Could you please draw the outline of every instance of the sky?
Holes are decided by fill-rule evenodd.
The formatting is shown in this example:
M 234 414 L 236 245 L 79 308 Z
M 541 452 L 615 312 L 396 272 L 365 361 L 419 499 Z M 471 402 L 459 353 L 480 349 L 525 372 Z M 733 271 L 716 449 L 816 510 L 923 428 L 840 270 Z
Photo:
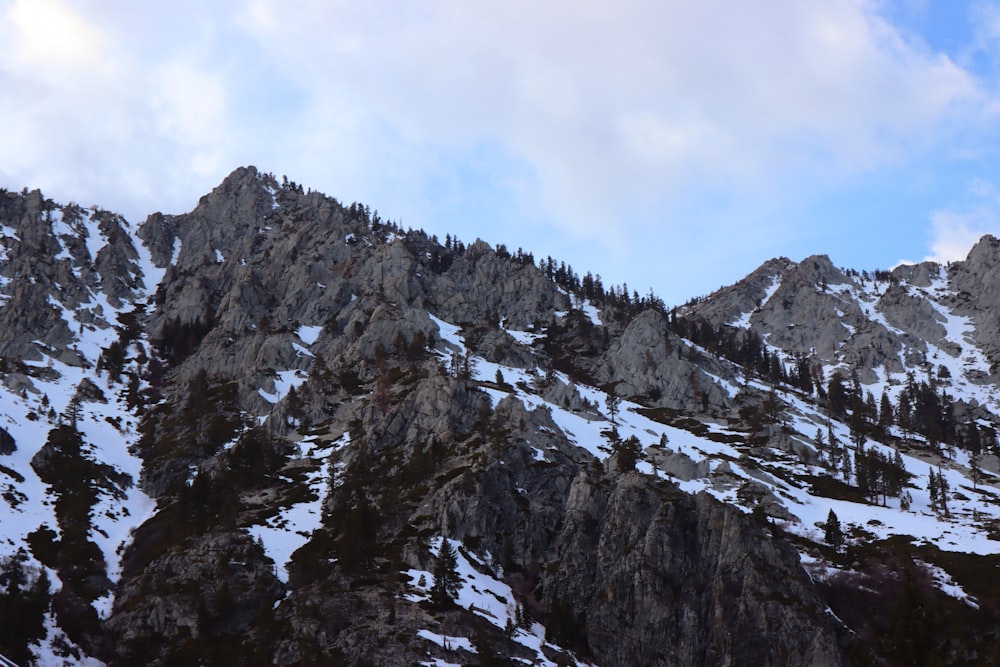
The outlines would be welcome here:
M 650 290 L 674 306 L 736 281 L 770 258 L 828 254 L 837 266 L 871 270 L 909 261 L 962 259 L 981 234 L 1000 232 L 1000 0 L 615 0 L 507 0 L 503 2 L 348 0 L 175 0 L 167 4 L 97 0 L 0 0 L 0 187 L 39 189 L 50 198 L 114 210 L 139 223 L 152 212 L 185 213 L 237 166 L 250 164 L 347 202 L 362 202 L 405 227 L 519 247 L 644 294 Z

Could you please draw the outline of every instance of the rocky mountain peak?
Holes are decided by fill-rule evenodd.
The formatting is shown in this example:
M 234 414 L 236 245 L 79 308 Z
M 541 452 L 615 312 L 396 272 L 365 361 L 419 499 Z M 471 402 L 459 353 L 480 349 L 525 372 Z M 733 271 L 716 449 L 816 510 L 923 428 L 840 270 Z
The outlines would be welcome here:
M 967 269 L 972 273 L 984 274 L 996 270 L 996 266 L 1000 263 L 1000 239 L 988 234 L 982 237 L 973 247 L 970 251 L 965 261 Z
M 798 665 L 995 663 L 998 597 L 988 575 L 1000 562 L 994 536 L 1000 517 L 997 378 L 996 241 L 988 238 L 947 271 L 931 263 L 870 273 L 836 268 L 828 256 L 769 260 L 744 280 L 678 309 L 579 276 L 565 264 L 479 241 L 441 240 L 246 166 L 236 170 L 186 214 L 152 214 L 138 229 L 113 213 L 53 203 L 37 192 L 0 194 L 0 498 L 6 542 L 0 557 L 0 653 L 25 664 L 279 664 Z
M 803 280 L 817 285 L 828 284 L 837 284 L 846 282 L 846 277 L 843 272 L 834 265 L 827 254 L 811 255 L 796 264 L 795 271 Z

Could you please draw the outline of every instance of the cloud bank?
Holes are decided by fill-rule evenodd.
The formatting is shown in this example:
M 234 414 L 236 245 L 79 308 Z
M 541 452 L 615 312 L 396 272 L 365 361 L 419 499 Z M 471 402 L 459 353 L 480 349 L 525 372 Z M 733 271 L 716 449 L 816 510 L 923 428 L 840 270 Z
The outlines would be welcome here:
M 594 243 L 612 252 L 596 262 L 616 271 L 651 259 L 648 238 L 676 238 L 697 247 L 730 238 L 745 242 L 711 249 L 699 261 L 721 263 L 748 251 L 745 241 L 788 232 L 791 224 L 774 213 L 808 204 L 808 196 L 972 142 L 968 127 L 988 124 L 997 100 L 971 71 L 902 32 L 882 17 L 877 4 L 863 0 L 773 0 L 755 3 L 624 0 L 618 3 L 511 0 L 500 4 L 431 0 L 423 3 L 255 0 L 202 3 L 182 0 L 162 9 L 96 0 L 15 0 L 0 3 L 0 120 L 13 136 L 0 146 L 0 176 L 6 184 L 40 186 L 50 195 L 113 206 L 136 218 L 154 210 L 183 211 L 235 166 L 251 162 L 342 198 L 364 200 L 413 226 L 448 227 L 464 236 L 481 225 L 504 241 L 503 228 L 530 240 L 534 229 L 549 234 L 548 246 Z

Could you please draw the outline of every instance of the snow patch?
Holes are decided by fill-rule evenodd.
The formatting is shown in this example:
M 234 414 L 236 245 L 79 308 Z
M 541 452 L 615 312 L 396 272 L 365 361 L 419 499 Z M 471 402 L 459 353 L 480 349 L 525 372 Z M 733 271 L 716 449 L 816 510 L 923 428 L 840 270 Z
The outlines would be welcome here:
M 529 627 L 518 627 L 518 604 L 511 588 L 497 578 L 496 572 L 491 556 L 479 557 L 465 550 L 459 541 L 448 539 L 456 554 L 457 570 L 462 584 L 454 604 L 474 613 L 500 629 L 514 628 L 512 640 L 535 653 L 533 665 L 555 667 L 559 664 L 547 659 L 542 647 L 565 651 L 545 641 L 545 628 L 539 623 L 529 621 Z M 410 577 L 409 591 L 403 595 L 407 600 L 416 601 L 427 600 L 434 583 L 433 573 L 421 570 L 411 569 L 404 572 Z M 475 653 L 470 638 L 446 636 L 423 629 L 418 631 L 418 636 L 448 650 L 464 650 Z M 430 541 L 433 554 L 438 553 L 443 538 L 437 537 Z M 589 663 L 574 659 L 573 664 L 579 667 L 590 667 Z
M 297 329 L 296 334 L 298 337 L 305 345 L 310 346 L 315 343 L 323 329 L 323 325 L 313 326 L 306 326 L 302 325 Z
M 274 392 L 268 392 L 262 388 L 258 390 L 259 395 L 267 401 L 273 404 L 277 403 L 283 399 L 293 387 L 297 389 L 309 378 L 303 371 L 295 370 L 279 371 L 274 381 L 275 388 Z
M 285 584 L 289 581 L 287 567 L 294 553 L 309 540 L 313 532 L 322 526 L 322 507 L 331 473 L 329 454 L 350 442 L 348 433 L 338 440 L 323 447 L 317 447 L 314 440 L 305 440 L 301 443 L 305 449 L 301 453 L 302 457 L 310 459 L 314 464 L 313 470 L 307 474 L 306 480 L 309 490 L 309 500 L 282 507 L 277 515 L 268 518 L 264 523 L 251 526 L 246 530 L 256 539 L 260 540 L 266 554 L 275 564 L 276 577 Z

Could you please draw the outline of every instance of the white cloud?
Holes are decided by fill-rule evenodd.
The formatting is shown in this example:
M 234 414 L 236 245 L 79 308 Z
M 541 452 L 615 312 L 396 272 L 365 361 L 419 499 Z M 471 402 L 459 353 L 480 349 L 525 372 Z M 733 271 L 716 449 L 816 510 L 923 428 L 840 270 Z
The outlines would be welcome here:
M 186 63 L 170 62 L 160 67 L 152 78 L 152 94 L 150 104 L 155 116 L 158 133 L 190 148 L 191 154 L 191 166 L 197 176 L 202 177 L 217 174 L 219 170 L 235 166 L 225 164 L 224 151 L 226 116 L 225 86 L 218 76 L 198 69 Z
M 968 192 L 969 203 L 964 211 L 946 210 L 935 210 L 931 216 L 932 225 L 930 246 L 931 254 L 925 259 L 942 263 L 964 260 L 973 246 L 985 233 L 1000 236 L 1000 192 L 992 184 L 982 180 L 976 180 L 970 186 Z
M 14 30 L 8 35 L 13 56 L 18 66 L 40 69 L 60 69 L 72 71 L 102 65 L 106 40 L 102 30 L 81 16 L 60 0 L 14 0 L 6 9 L 3 16 Z
M 932 239 L 930 245 L 932 253 L 924 259 L 941 263 L 964 260 L 975 243 L 985 234 L 1000 234 L 1000 222 L 994 212 L 982 209 L 968 213 L 958 213 L 946 211 L 937 211 L 932 214 Z
M 40 187 L 51 197 L 113 207 L 138 220 L 154 210 L 188 210 L 208 181 L 216 181 L 234 167 L 226 127 L 239 119 L 227 117 L 225 81 L 214 73 L 217 61 L 194 44 L 195 36 L 184 33 L 184 15 L 163 21 L 139 15 L 132 6 L 114 6 L 104 2 L 70 3 L 59 0 L 17 0 L 0 4 L 0 113 L 0 120 L 9 131 L 0 147 L 0 167 L 7 187 Z M 140 28 L 151 32 L 139 36 Z
M 255 0 L 248 4 L 243 25 L 311 91 L 307 97 L 330 116 L 374 118 L 398 140 L 433 148 L 490 139 L 533 168 L 538 181 L 532 199 L 567 229 L 599 234 L 611 214 L 622 213 L 622 202 L 663 199 L 692 191 L 778 189 L 805 175 L 821 179 L 849 175 L 900 159 L 935 142 L 957 115 L 977 112 L 981 93 L 972 77 L 947 59 L 908 44 L 863 1 L 734 3 L 719 0 L 694 3 L 635 0 L 620 3 L 510 2 L 488 5 L 439 1 L 401 10 L 394 4 L 297 4 L 293 10 L 275 0 Z
M 751 235 L 759 239 L 785 232 L 770 214 L 785 200 L 799 198 L 788 210 L 801 210 L 806 191 L 837 187 L 874 171 L 913 162 L 944 146 L 977 147 L 976 136 L 991 102 L 985 86 L 957 64 L 893 29 L 869 0 L 769 0 L 764 2 L 625 0 L 616 3 L 512 0 L 493 4 L 430 0 L 421 3 L 248 0 L 208 3 L 183 0 L 167 4 L 0 0 L 0 123 L 16 130 L 0 144 L 0 171 L 13 187 L 40 186 L 53 196 L 106 204 L 137 218 L 153 210 L 184 211 L 233 167 L 250 162 L 346 200 L 359 199 L 412 226 L 456 225 L 455 215 L 476 223 L 474 196 L 489 198 L 489 233 L 504 241 L 503 224 L 527 231 L 532 225 L 579 239 L 598 239 L 626 264 L 648 251 L 650 233 L 666 238 L 684 224 L 684 240 L 693 244 L 744 237 L 747 219 L 759 225 Z

